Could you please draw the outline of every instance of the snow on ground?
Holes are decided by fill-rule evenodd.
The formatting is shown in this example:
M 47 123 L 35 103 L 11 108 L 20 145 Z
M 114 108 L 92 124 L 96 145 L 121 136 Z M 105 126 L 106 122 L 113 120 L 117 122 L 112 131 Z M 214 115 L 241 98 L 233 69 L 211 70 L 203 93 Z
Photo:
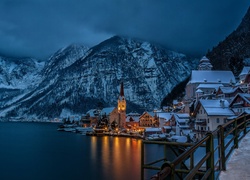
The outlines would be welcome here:
M 250 166 L 249 162 L 250 158 L 250 132 L 240 141 L 239 146 L 239 148 L 234 150 L 231 156 L 226 164 L 226 171 L 222 171 L 220 174 L 219 179 L 222 180 L 233 180 L 237 179 L 244 180 L 249 180 L 250 178 Z

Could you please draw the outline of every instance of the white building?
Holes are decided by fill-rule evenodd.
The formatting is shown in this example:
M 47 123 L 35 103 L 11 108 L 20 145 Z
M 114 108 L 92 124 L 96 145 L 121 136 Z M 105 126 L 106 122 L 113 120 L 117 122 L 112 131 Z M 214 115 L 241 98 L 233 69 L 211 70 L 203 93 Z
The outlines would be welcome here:
M 209 60 L 205 57 L 203 57 L 200 62 L 199 69 L 200 70 L 193 70 L 191 73 L 191 77 L 189 82 L 187 83 L 186 88 L 186 99 L 191 99 L 195 98 L 195 93 L 199 85 L 201 89 L 201 86 L 205 87 L 205 84 L 207 84 L 207 91 L 210 91 L 209 94 L 211 91 L 211 86 L 213 85 L 213 87 L 212 89 L 215 89 L 219 87 L 220 86 L 231 86 L 231 85 L 236 83 L 236 81 L 232 71 L 225 71 L 211 70 L 211 67 L 208 62 Z M 209 87 L 208 89 L 208 85 L 209 83 Z
M 228 101 L 226 100 L 210 100 L 200 99 L 198 103 L 195 108 L 194 112 L 195 120 L 195 130 L 200 131 L 214 131 L 218 126 L 223 124 L 227 122 L 227 118 L 235 115 L 232 110 L 230 110 Z

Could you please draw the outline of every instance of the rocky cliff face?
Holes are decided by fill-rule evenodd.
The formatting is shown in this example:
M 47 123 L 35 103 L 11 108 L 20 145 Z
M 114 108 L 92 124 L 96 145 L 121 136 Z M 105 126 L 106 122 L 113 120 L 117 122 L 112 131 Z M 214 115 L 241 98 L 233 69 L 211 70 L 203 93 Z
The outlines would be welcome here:
M 124 91 L 127 102 L 127 112 L 134 111 L 138 111 L 151 110 L 155 107 L 159 107 L 162 100 L 178 84 L 187 78 L 190 74 L 192 69 L 196 69 L 198 61 L 187 58 L 184 54 L 177 53 L 149 43 L 122 37 L 115 36 L 90 49 L 78 46 L 63 49 L 54 54 L 47 62 L 41 71 L 42 77 L 38 79 L 39 84 L 21 97 L 15 100 L 9 101 L 8 106 L 3 106 L 0 116 L 18 116 L 30 118 L 55 117 L 63 116 L 67 114 L 82 114 L 90 109 L 100 107 L 116 106 L 119 93 L 120 82 L 124 82 Z
M 250 6 L 246 14 L 242 20 L 242 21 L 236 30 L 229 35 L 225 40 L 221 42 L 214 48 L 209 52 L 208 51 L 207 56 L 210 60 L 213 65 L 214 69 L 221 70 L 232 70 L 232 71 L 237 77 L 241 71 L 243 67 L 244 63 L 244 59 L 250 58 Z

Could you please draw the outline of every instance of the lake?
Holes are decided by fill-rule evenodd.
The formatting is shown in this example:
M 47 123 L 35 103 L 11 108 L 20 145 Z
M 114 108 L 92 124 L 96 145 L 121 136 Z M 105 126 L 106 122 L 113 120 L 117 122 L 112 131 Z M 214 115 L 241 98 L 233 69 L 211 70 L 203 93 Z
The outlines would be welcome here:
M 28 180 L 81 180 L 85 179 L 112 180 L 140 180 L 141 146 L 142 141 L 138 139 L 119 137 L 105 136 L 101 137 L 91 136 L 85 136 L 74 133 L 57 131 L 58 124 L 54 123 L 40 123 L 18 122 L 2 122 L 0 125 L 0 180 L 15 180 L 19 179 Z M 145 149 L 145 159 L 153 159 L 160 155 L 158 152 L 162 151 L 162 147 L 158 145 L 147 145 Z M 145 176 L 149 179 L 156 172 L 146 172 Z

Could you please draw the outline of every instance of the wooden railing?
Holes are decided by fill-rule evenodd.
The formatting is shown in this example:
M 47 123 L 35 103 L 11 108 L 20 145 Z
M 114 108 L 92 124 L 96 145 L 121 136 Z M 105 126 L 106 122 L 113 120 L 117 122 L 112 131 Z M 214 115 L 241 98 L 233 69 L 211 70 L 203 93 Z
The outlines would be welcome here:
M 178 179 L 208 179 L 212 180 L 217 179 L 221 170 L 226 170 L 226 163 L 229 157 L 235 148 L 238 148 L 238 143 L 249 131 L 248 127 L 250 123 L 250 115 L 247 114 L 234 119 L 224 124 L 219 126 L 216 130 L 212 132 L 208 132 L 205 137 L 198 142 L 194 144 L 190 143 L 184 143 L 156 141 L 149 141 L 143 140 L 141 150 L 141 179 L 155 179 L 153 180 L 169 179 L 173 180 Z M 144 149 L 147 144 L 151 144 L 160 145 L 164 147 L 163 153 L 161 158 L 145 163 L 144 154 L 145 154 Z M 157 171 L 155 174 L 149 177 L 145 177 L 145 170 L 150 171 Z M 179 153 L 179 148 L 185 149 L 184 153 Z M 169 153 L 166 152 L 170 150 L 172 155 L 176 157 L 169 157 Z

